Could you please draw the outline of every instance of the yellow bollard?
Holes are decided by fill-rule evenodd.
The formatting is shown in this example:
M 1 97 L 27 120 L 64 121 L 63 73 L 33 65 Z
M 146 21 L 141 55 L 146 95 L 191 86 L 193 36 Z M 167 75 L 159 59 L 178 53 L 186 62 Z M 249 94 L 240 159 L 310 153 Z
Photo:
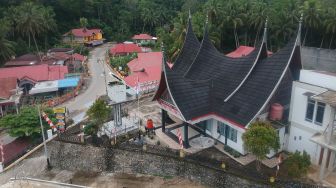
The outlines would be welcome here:
M 271 182 L 269 183 L 274 183 L 275 181 L 275 179 L 272 175 L 269 180 Z
M 143 146 L 143 151 L 146 151 L 147 149 L 147 145 L 145 143 Z
M 185 156 L 184 150 L 181 149 L 179 153 L 180 157 L 180 158 L 184 158 Z
M 224 169 L 226 168 L 226 166 L 224 162 L 221 163 L 221 168 Z

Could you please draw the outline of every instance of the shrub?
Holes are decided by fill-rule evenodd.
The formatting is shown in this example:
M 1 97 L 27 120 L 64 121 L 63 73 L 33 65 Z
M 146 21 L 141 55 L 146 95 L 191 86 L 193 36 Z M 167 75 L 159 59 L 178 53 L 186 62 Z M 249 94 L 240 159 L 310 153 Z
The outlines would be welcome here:
M 90 135 L 94 135 L 95 133 L 96 132 L 94 123 L 91 122 L 85 126 L 83 132 L 85 133 L 83 134 Z
M 288 171 L 288 175 L 291 177 L 296 178 L 303 177 L 301 176 L 306 175 L 310 165 L 311 165 L 310 158 L 310 157 L 304 150 L 302 154 L 300 152 L 296 151 L 295 153 L 291 154 L 285 162 L 285 166 Z
M 234 158 L 240 157 L 240 153 L 227 145 L 224 145 L 224 150 L 234 157 L 236 157 Z

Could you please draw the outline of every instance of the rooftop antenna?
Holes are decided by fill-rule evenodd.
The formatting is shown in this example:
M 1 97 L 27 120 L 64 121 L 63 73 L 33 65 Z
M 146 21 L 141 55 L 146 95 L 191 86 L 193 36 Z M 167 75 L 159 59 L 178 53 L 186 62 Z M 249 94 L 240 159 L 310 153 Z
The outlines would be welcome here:
M 191 12 L 189 8 L 189 19 L 191 19 Z

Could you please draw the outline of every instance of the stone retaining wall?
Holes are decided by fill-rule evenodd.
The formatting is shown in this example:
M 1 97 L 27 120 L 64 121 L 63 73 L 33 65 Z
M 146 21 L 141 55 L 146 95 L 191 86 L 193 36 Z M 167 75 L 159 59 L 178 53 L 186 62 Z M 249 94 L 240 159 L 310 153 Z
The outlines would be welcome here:
M 90 145 L 85 145 L 75 144 L 53 141 L 49 146 L 51 165 L 56 168 L 74 171 L 101 172 L 106 171 L 113 172 L 136 173 L 152 175 L 164 177 L 173 177 L 175 176 L 187 178 L 193 181 L 198 182 L 211 187 L 268 187 L 271 185 L 266 185 L 266 182 L 253 181 L 235 174 L 230 173 L 218 168 L 198 162 L 187 157 L 183 159 L 179 158 L 176 151 L 171 150 L 167 148 L 163 148 L 158 146 L 148 146 L 145 152 L 142 150 L 142 146 L 137 146 L 124 144 L 116 148 L 95 147 Z M 294 187 L 292 186 L 308 187 L 304 185 L 296 182 L 283 182 L 277 186 L 286 187 Z M 319 187 L 314 185 L 309 187 Z

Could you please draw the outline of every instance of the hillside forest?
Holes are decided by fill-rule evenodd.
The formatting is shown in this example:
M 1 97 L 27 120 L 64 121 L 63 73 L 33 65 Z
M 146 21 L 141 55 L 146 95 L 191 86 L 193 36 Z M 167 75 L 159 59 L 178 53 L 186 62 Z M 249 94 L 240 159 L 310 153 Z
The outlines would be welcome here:
M 292 37 L 296 35 L 300 15 L 303 14 L 303 28 L 302 37 L 303 45 L 334 49 L 336 45 L 335 39 L 336 27 L 336 0 L 330 0 L 208 0 L 0 0 L 0 64 L 14 56 L 46 50 L 52 47 L 59 47 L 63 45 L 61 41 L 62 35 L 71 29 L 80 27 L 95 28 L 101 28 L 107 41 L 121 42 L 130 39 L 134 34 L 147 33 L 158 37 L 160 41 L 164 43 L 168 59 L 172 61 L 176 58 L 184 40 L 189 9 L 191 13 L 194 32 L 201 41 L 206 18 L 210 21 L 208 26 L 210 37 L 218 50 L 224 53 L 233 50 L 240 45 L 254 46 L 261 38 L 262 32 L 266 18 L 268 18 L 268 49 L 274 52 L 280 48 Z

